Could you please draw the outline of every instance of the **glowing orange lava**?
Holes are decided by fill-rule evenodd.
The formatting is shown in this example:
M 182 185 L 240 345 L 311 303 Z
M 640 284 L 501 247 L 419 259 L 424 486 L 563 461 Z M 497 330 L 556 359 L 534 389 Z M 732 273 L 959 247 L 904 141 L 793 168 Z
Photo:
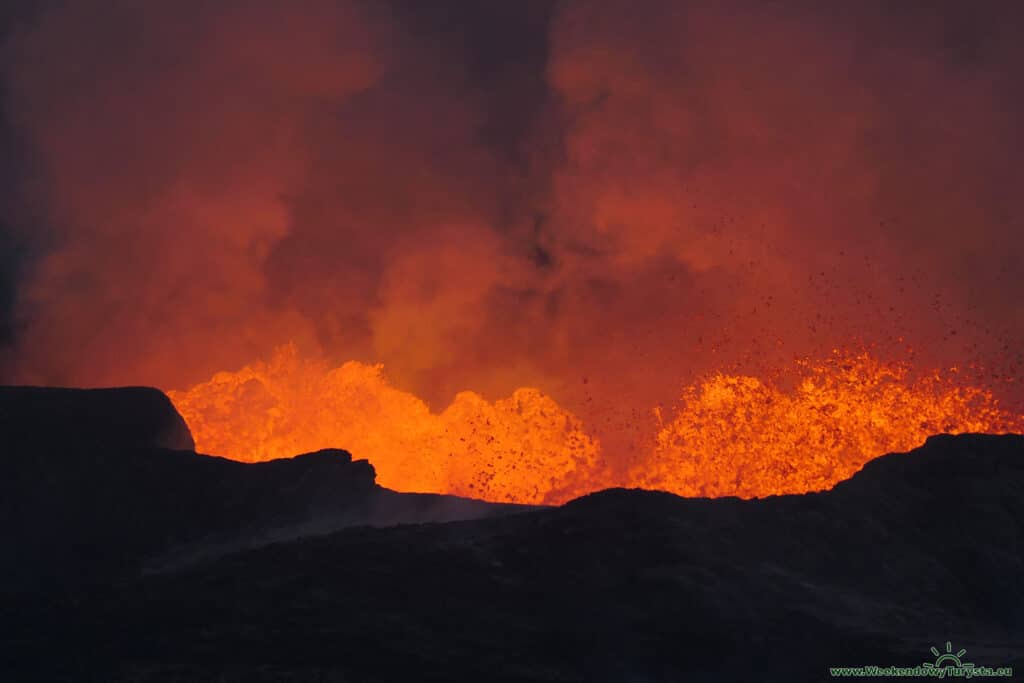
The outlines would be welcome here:
M 760 496 L 826 489 L 856 472 L 866 461 L 885 453 L 913 448 L 935 433 L 1023 431 L 1024 417 L 1001 410 L 990 391 L 963 385 L 955 371 L 913 377 L 907 365 L 882 362 L 865 353 L 837 352 L 822 361 L 801 361 L 786 379 L 791 386 L 747 376 L 715 374 L 685 388 L 669 420 L 656 410 L 660 430 L 651 437 L 651 446 L 627 472 L 617 472 L 602 457 L 599 441 L 586 432 L 580 420 L 537 389 L 519 388 L 508 398 L 491 403 L 473 392 L 461 392 L 442 413 L 432 413 L 421 399 L 388 385 L 381 366 L 350 362 L 336 368 L 300 358 L 292 345 L 279 349 L 270 361 L 254 363 L 236 372 L 223 372 L 185 392 L 167 392 L 193 432 L 198 451 L 249 461 L 267 460 L 328 447 L 342 447 L 374 464 L 381 485 L 399 490 L 435 492 L 526 503 L 560 503 L 593 490 L 615 486 L 658 488 L 689 496 Z
M 519 388 L 509 398 L 491 403 L 473 392 L 461 392 L 441 414 L 433 414 L 421 399 L 388 385 L 381 368 L 352 361 L 333 369 L 321 363 L 300 359 L 292 345 L 279 349 L 270 362 L 249 365 L 237 372 L 223 372 L 185 392 L 167 392 L 193 433 L 198 451 L 249 461 L 262 461 L 330 447 L 344 448 L 375 465 L 380 485 L 403 491 L 440 492 L 498 501 L 561 502 L 579 493 L 578 476 L 596 466 L 599 444 L 584 432 L 579 420 L 537 389 Z
M 956 369 L 944 374 L 935 371 L 913 378 L 907 364 L 883 363 L 865 353 L 855 354 L 836 351 L 829 357 L 818 362 L 800 361 L 789 378 L 794 385 L 789 392 L 754 377 L 716 374 L 686 388 L 671 420 L 662 423 L 653 451 L 629 472 L 631 485 L 668 490 L 685 496 L 739 496 L 745 498 L 823 490 L 851 476 L 869 460 L 887 453 L 909 450 L 922 444 L 929 435 L 940 433 L 991 432 L 1019 432 L 1024 424 L 1024 417 L 1001 410 L 990 392 L 961 384 Z

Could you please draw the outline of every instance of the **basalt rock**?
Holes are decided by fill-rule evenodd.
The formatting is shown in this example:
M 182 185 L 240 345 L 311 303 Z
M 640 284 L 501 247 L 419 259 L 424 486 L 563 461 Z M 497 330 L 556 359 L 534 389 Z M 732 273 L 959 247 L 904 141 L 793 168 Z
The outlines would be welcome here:
M 17 386 L 0 387 L 0 432 L 8 449 L 8 457 L 18 453 L 54 446 L 128 448 L 149 447 L 176 450 L 194 450 L 193 439 L 187 425 L 165 394 L 156 389 L 145 387 L 82 389 Z
M 558 508 L 523 510 L 440 496 L 400 494 L 375 487 L 372 467 L 338 450 L 252 466 L 182 451 L 95 446 L 7 455 L 7 476 L 0 481 L 6 548 L 0 624 L 0 680 L 207 681 L 396 681 L 539 682 L 831 681 L 831 667 L 875 666 L 920 667 L 950 647 L 977 667 L 1024 667 L 1024 436 L 963 435 L 934 437 L 917 450 L 880 457 L 829 492 L 758 499 L 687 499 L 661 492 L 617 489 L 590 494 Z M 470 521 L 393 526 L 398 521 L 484 517 Z

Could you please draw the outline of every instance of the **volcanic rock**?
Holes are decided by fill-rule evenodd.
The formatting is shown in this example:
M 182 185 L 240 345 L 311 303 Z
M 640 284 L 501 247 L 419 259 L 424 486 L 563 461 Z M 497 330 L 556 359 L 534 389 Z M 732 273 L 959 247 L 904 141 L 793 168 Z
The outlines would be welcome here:
M 102 445 L 111 448 L 131 448 L 146 447 L 179 450 L 194 450 L 194 443 L 189 429 L 166 395 L 156 389 L 144 387 L 81 389 L 16 386 L 0 387 L 0 433 L 9 447 L 32 449 L 53 446 L 77 447 Z
M 167 398 L 155 389 L 80 390 L 0 387 L 0 438 L 6 446 L 0 466 L 0 530 L 13 552 L 0 554 L 0 594 L 72 589 L 134 575 L 141 571 L 159 571 L 244 548 L 311 534 L 320 534 L 353 525 L 383 525 L 473 518 L 528 509 L 434 494 L 401 494 L 376 486 L 374 467 L 343 450 L 328 449 L 291 458 L 251 464 L 193 453 L 188 429 Z
M 254 466 L 166 450 L 85 450 L 59 463 L 53 453 L 36 455 L 51 464 L 17 471 L 21 524 L 34 531 L 7 536 L 12 558 L 23 558 L 45 578 L 0 595 L 0 678 L 7 680 L 199 681 L 402 681 L 533 682 L 830 681 L 832 666 L 923 666 L 949 643 L 976 667 L 1024 667 L 1024 436 L 936 436 L 914 451 L 881 457 L 829 492 L 755 500 L 681 498 L 667 493 L 618 489 L 594 493 L 562 506 L 459 522 L 355 528 L 300 537 L 295 526 L 354 510 L 364 519 L 374 505 L 418 499 L 391 492 L 371 493 L 372 468 L 334 450 Z M 166 550 L 222 533 L 239 538 L 238 519 L 252 520 L 245 533 L 280 542 L 186 557 Z M 45 538 L 52 548 L 68 543 L 67 552 L 37 555 L 32 544 Z M 84 570 L 92 574 L 89 582 L 68 578 Z M 350 503 L 335 509 L 335 489 Z M 352 499 L 374 501 L 352 508 Z

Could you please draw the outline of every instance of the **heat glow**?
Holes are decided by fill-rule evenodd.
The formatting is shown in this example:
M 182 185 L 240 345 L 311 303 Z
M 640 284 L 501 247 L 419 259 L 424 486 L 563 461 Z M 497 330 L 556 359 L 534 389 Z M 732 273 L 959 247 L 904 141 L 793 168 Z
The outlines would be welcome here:
M 337 367 L 302 358 L 291 345 L 280 348 L 269 362 L 256 362 L 236 372 L 223 372 L 189 390 L 167 392 L 193 432 L 198 450 L 246 461 L 263 461 L 328 447 L 343 447 L 374 464 L 381 485 L 398 490 L 446 493 L 499 501 L 558 504 L 592 491 L 615 486 L 657 488 L 688 496 L 739 496 L 745 498 L 823 490 L 852 475 L 869 460 L 882 454 L 914 448 L 934 433 L 1023 431 L 1024 417 L 1001 409 L 990 391 L 966 385 L 956 368 L 914 375 L 906 364 L 883 362 L 866 353 L 836 352 L 823 360 L 801 361 L 771 381 L 749 376 L 714 373 L 685 388 L 670 415 L 657 408 L 649 445 L 626 470 L 613 468 L 602 457 L 600 443 L 573 414 L 535 388 L 519 388 L 508 398 L 490 402 L 474 392 L 462 392 L 440 413 L 432 413 L 424 401 L 389 384 L 381 366 L 350 362 Z

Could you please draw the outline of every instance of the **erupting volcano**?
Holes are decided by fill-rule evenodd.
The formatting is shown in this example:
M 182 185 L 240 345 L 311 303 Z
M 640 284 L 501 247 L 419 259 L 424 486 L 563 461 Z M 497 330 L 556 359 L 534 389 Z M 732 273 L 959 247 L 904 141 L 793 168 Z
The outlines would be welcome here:
M 342 448 L 371 461 L 385 487 L 523 503 L 557 503 L 610 486 L 658 488 L 689 496 L 753 497 L 827 489 L 885 452 L 910 449 L 935 433 L 1022 431 L 1024 315 L 1019 267 L 1023 260 L 1018 69 L 1024 50 L 996 11 L 852 5 L 844 9 L 818 3 L 652 3 L 640 12 L 629 2 L 441 3 L 311 0 L 299 10 L 277 2 L 118 4 L 97 17 L 87 0 L 69 0 L 14 15 L 4 38 L 6 147 L 20 160 L 6 197 L 3 340 L 2 374 L 7 383 L 70 386 L 150 385 L 167 390 L 203 452 L 257 462 L 324 448 Z
M 866 353 L 835 352 L 822 361 L 803 361 L 772 383 L 754 377 L 716 373 L 684 389 L 678 404 L 667 416 L 657 409 L 646 446 L 625 469 L 602 455 L 600 443 L 577 417 L 535 388 L 519 388 L 509 397 L 491 403 L 473 392 L 461 392 L 445 410 L 434 414 L 422 400 L 389 384 L 381 367 L 350 362 L 336 368 L 299 358 L 293 345 L 279 349 L 270 362 L 252 364 L 236 372 L 223 372 L 189 390 L 168 392 L 190 427 L 198 450 L 251 462 L 277 458 L 340 443 L 374 462 L 381 484 L 398 490 L 446 493 L 506 502 L 559 504 L 597 490 L 619 486 L 657 488 L 688 496 L 729 496 L 752 497 L 823 490 L 852 475 L 870 458 L 919 446 L 931 433 L 1024 432 L 1024 417 L 1001 409 L 991 393 L 961 381 L 956 368 L 912 377 L 907 365 L 882 363 Z
M 0 616 L 0 680 L 461 682 L 815 681 L 891 665 L 942 666 L 935 642 L 970 659 L 970 675 L 1024 668 L 1024 134 L 1024 2 L 851 0 L 26 0 L 0 4 L 0 437 Z

